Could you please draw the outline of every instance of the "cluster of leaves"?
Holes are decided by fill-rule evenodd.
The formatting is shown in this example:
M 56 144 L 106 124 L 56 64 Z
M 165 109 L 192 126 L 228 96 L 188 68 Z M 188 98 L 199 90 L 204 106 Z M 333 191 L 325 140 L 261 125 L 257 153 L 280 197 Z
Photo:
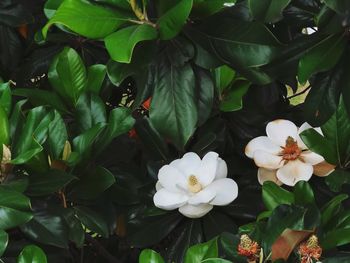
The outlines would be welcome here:
M 0 2 L 0 124 L 0 144 L 11 149 L 11 162 L 1 165 L 0 252 L 4 261 L 13 262 L 19 256 L 19 262 L 32 262 L 34 258 L 47 258 L 49 262 L 136 262 L 141 248 L 152 246 L 170 262 L 195 261 L 192 257 L 207 262 L 219 256 L 239 262 L 243 260 L 236 255 L 237 233 L 250 233 L 262 246 L 266 257 L 286 229 L 308 233 L 317 231 L 321 242 L 330 258 L 328 262 L 347 262 L 340 254 L 349 250 L 349 205 L 345 195 L 334 192 L 349 192 L 350 123 L 349 44 L 350 6 L 347 0 L 180 0 L 128 0 L 5 0 Z M 202 219 L 187 220 L 176 211 L 168 212 L 155 208 L 152 200 L 158 169 L 189 150 L 202 155 L 211 150 L 217 151 L 228 164 L 229 174 L 239 185 L 239 197 L 231 205 L 216 208 Z M 310 130 L 303 132 L 302 137 L 308 147 L 337 167 L 327 178 L 313 178 L 309 184 L 299 184 L 290 192 L 267 182 L 262 189 L 256 180 L 256 166 L 244 156 L 243 149 L 249 140 L 263 134 L 267 122 L 277 118 L 290 119 L 299 124 L 305 121 L 322 128 L 323 136 Z M 304 103 L 295 106 L 290 104 L 289 90 L 297 92 L 304 83 L 301 93 L 309 92 Z M 221 236 L 218 249 L 215 240 L 187 250 L 190 246 L 213 239 L 223 232 L 230 232 Z M 140 255 L 146 261 L 153 257 L 162 259 L 152 252 L 147 251 Z M 299 240 L 294 244 L 287 244 L 291 253 Z

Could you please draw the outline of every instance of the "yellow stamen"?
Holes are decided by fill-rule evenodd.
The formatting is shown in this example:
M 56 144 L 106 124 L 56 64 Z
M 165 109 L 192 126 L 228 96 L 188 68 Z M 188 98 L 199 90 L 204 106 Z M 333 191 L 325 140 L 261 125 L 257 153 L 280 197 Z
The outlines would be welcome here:
M 188 178 L 188 188 L 191 192 L 196 193 L 202 190 L 202 187 L 198 180 L 196 176 L 192 175 Z

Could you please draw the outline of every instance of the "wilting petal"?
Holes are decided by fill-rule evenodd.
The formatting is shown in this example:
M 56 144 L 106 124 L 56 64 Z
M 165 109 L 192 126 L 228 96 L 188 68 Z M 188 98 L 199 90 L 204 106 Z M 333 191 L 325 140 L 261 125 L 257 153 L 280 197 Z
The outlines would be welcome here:
M 278 180 L 276 176 L 276 174 L 277 170 L 271 170 L 263 168 L 259 168 L 258 171 L 258 180 L 261 185 L 266 181 L 271 181 L 277 184 L 278 185 L 282 185 L 283 183 Z
M 280 156 L 275 155 L 261 150 L 257 150 L 254 154 L 254 159 L 255 163 L 258 167 L 262 167 L 268 169 L 276 169 L 282 167 L 283 163 L 282 157 Z
M 187 203 L 188 197 L 189 196 L 180 193 L 176 193 L 172 192 L 169 191 L 164 188 L 163 188 L 156 192 L 156 193 L 153 198 L 154 204 L 159 208 L 166 210 L 172 210 L 177 208 Z
M 300 156 L 302 160 L 306 163 L 308 163 L 312 165 L 315 165 L 324 161 L 324 158 L 320 155 L 316 153 L 309 151 L 304 151 Z
M 180 186 L 186 187 L 187 182 L 186 181 L 186 177 L 177 169 L 169 165 L 165 165 L 159 170 L 158 174 L 158 178 L 161 185 L 168 190 L 174 192 L 178 192 L 179 190 L 178 186 L 176 185 L 182 185 Z
M 219 157 L 218 160 L 217 166 L 215 179 L 226 178 L 227 176 L 228 170 L 227 165 L 225 161 Z
M 325 177 L 323 176 L 327 176 L 333 172 L 336 166 L 328 163 L 325 161 L 320 163 L 319 163 L 313 166 L 314 170 L 313 173 L 318 176 Z
M 253 158 L 254 154 L 255 151 L 260 150 L 271 153 L 276 155 L 282 150 L 280 146 L 277 145 L 273 142 L 266 136 L 261 136 L 253 139 L 249 142 L 245 148 L 245 153 L 247 157 L 252 158 Z
M 237 198 L 238 192 L 238 187 L 235 181 L 231 179 L 227 178 L 222 178 L 224 179 L 220 179 L 216 180 L 205 189 L 211 191 L 216 192 L 216 195 L 214 199 L 210 201 L 211 206 L 212 205 L 217 205 L 221 206 L 226 205 L 230 203 Z
M 298 136 L 298 129 L 296 125 L 292 122 L 288 120 L 286 120 L 279 119 L 268 123 L 266 127 L 266 132 L 269 139 L 279 146 L 284 146 L 286 145 L 286 141 L 289 136 L 295 139 L 296 140 Z
M 203 158 L 201 162 L 201 165 L 195 170 L 194 174 L 198 179 L 202 187 L 206 187 L 208 185 L 214 180 L 216 173 L 218 162 L 218 154 L 214 152 L 208 152 Z
M 201 204 L 208 203 L 213 200 L 213 199 L 216 195 L 216 191 L 212 189 L 209 189 L 209 187 L 206 187 L 206 188 L 195 194 L 189 198 L 188 203 L 192 205 L 197 205 Z
M 281 168 L 277 170 L 277 178 L 283 183 L 289 186 L 294 186 L 297 182 L 302 180 L 307 181 L 311 178 L 313 171 L 313 166 L 310 164 L 303 163 L 302 161 L 298 160 L 293 160 L 295 161 L 290 161 L 285 165 Z
M 177 159 L 170 163 L 170 166 L 172 166 L 176 168 L 185 175 L 188 176 L 194 173 L 196 169 L 200 166 L 201 162 L 201 160 L 199 156 L 195 153 L 191 152 L 187 152 L 181 159 Z
M 203 216 L 209 212 L 214 207 L 211 205 L 207 204 L 195 205 L 197 206 L 187 204 L 187 205 L 182 206 L 179 208 L 179 212 L 185 216 L 191 218 L 199 218 Z

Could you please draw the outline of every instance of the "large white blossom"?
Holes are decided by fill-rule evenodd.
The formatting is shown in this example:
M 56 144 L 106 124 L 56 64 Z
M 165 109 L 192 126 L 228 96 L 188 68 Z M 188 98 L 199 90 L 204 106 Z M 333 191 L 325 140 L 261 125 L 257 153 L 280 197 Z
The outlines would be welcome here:
M 292 121 L 279 119 L 268 123 L 266 130 L 267 136 L 262 136 L 255 138 L 248 143 L 245 149 L 245 154 L 250 158 L 254 159 L 255 163 L 258 167 L 258 179 L 261 184 L 267 180 L 276 182 L 278 184 L 285 184 L 293 187 L 297 182 L 302 180 L 307 181 L 310 179 L 313 173 L 319 176 L 326 176 L 332 171 L 334 167 L 326 163 L 323 157 L 309 150 L 298 135 L 305 130 L 312 128 L 308 123 L 304 123 L 299 129 Z M 314 128 L 318 132 L 322 134 L 321 128 Z
M 234 180 L 227 178 L 227 167 L 226 162 L 219 157 L 217 153 L 213 152 L 208 153 L 201 159 L 196 153 L 188 152 L 180 159 L 173 160 L 169 165 L 165 165 L 158 171 L 158 181 L 156 185 L 156 192 L 153 199 L 155 205 L 161 209 L 170 210 L 178 209 L 184 216 L 191 218 L 198 218 L 204 216 L 212 209 L 214 205 L 221 206 L 227 205 L 237 198 L 238 192 L 238 187 Z

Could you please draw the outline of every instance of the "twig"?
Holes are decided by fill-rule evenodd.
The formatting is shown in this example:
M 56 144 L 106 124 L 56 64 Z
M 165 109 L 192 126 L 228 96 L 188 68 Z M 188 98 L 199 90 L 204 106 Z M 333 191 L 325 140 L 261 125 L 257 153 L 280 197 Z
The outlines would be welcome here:
M 123 263 L 120 261 L 108 252 L 99 242 L 88 234 L 86 234 L 86 239 L 89 243 L 95 247 L 99 255 L 100 255 L 106 259 L 108 263 Z
M 311 85 L 309 85 L 309 86 L 305 88 L 305 89 L 300 92 L 295 94 L 288 97 L 286 98 L 289 99 L 290 99 L 305 93 L 306 92 L 311 88 Z

